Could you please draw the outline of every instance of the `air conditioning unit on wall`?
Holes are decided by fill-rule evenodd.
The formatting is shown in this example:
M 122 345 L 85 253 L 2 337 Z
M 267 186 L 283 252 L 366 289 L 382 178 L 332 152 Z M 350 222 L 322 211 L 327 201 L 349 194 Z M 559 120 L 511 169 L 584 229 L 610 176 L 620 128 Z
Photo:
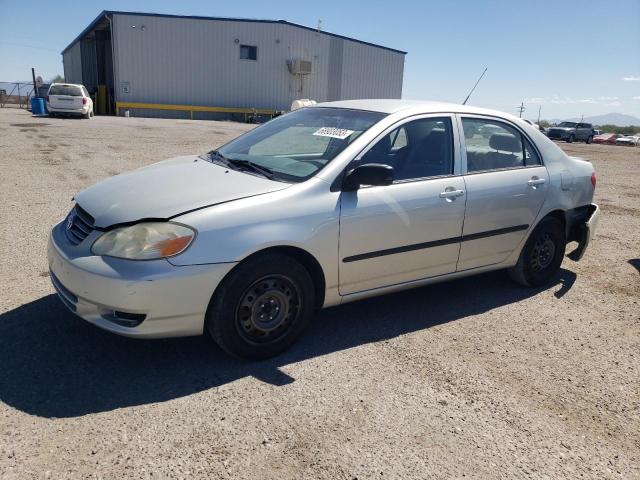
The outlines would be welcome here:
M 292 75 L 308 75 L 312 73 L 312 62 L 307 60 L 302 60 L 299 59 L 295 60 L 291 60 L 287 62 L 289 70 Z

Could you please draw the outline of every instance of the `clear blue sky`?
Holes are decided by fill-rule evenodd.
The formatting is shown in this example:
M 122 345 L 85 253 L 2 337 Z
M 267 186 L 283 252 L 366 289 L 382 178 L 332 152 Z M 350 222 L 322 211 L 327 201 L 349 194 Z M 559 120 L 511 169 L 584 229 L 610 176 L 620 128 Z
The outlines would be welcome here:
M 78 2 L 61 0 L 24 2 L 0 0 L 0 81 L 29 80 L 31 65 L 46 79 L 62 72 L 61 50 L 103 9 L 193 15 L 280 19 L 313 26 L 321 19 L 324 30 L 407 51 L 403 93 L 404 98 L 461 102 L 485 66 L 490 68 L 469 103 L 511 112 L 523 101 L 527 107 L 526 117 L 535 118 L 540 104 L 543 118 L 557 118 L 617 112 L 640 116 L 640 0 L 621 0 L 565 2 L 546 0 L 446 1 L 408 0 L 382 1 L 262 1 L 258 0 L 228 1 L 185 0 Z

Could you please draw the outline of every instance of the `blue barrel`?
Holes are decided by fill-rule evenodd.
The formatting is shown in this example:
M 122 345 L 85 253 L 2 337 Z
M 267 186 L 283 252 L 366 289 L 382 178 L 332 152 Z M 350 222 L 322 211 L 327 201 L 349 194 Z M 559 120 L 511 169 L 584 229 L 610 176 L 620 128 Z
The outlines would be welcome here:
M 44 99 L 39 97 L 32 97 L 31 100 L 32 114 L 35 115 L 44 115 L 45 113 L 45 108 Z

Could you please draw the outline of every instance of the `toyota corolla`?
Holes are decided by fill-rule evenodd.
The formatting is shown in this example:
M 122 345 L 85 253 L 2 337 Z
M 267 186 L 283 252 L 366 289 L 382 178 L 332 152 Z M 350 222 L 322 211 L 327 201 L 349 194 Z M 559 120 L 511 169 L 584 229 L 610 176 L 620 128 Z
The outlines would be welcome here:
M 175 158 L 105 180 L 77 194 L 70 214 L 51 231 L 48 252 L 51 280 L 63 303 L 83 319 L 119 335 L 152 338 L 208 334 L 228 353 L 247 358 L 263 358 L 277 354 L 295 342 L 318 309 L 385 293 L 504 268 L 517 283 L 534 287 L 546 284 L 558 273 L 568 242 L 577 242 L 569 258 L 580 260 L 598 223 L 599 209 L 592 201 L 597 178 L 590 162 L 570 157 L 531 125 L 508 114 L 461 105 L 393 100 L 358 100 L 317 104 L 275 119 L 204 155 Z

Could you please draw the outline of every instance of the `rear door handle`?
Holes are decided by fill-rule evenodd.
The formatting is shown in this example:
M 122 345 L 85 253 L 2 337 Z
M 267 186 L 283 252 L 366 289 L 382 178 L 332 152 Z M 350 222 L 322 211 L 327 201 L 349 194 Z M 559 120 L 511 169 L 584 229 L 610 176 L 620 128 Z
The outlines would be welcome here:
M 447 187 L 447 189 L 439 194 L 440 199 L 441 198 L 450 199 L 454 199 L 463 196 L 465 192 L 464 190 L 457 190 L 452 188 L 454 187 Z
M 546 180 L 543 178 L 536 177 L 533 177 L 527 182 L 529 187 L 534 187 L 534 188 L 545 183 Z

